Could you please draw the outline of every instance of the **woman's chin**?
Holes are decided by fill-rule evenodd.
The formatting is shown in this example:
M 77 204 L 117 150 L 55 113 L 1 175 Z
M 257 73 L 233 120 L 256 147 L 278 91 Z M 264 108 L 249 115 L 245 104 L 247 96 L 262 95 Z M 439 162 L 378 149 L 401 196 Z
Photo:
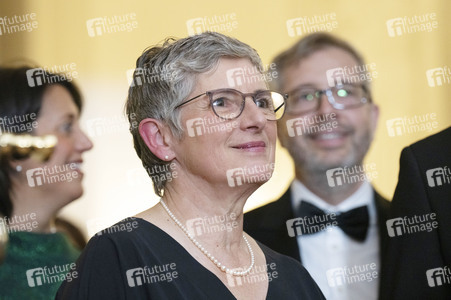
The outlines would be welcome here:
M 68 199 L 66 204 L 76 200 L 82 196 L 84 192 L 84 190 L 81 184 L 81 183 L 74 182 L 67 187 L 61 191 L 61 194 L 62 198 L 67 199 Z
M 227 172 L 227 179 L 229 187 L 236 187 L 244 185 L 261 185 L 267 182 L 272 176 L 274 169 L 274 163 L 256 164 L 251 164 L 247 163 L 249 164 L 241 168 L 229 169 Z

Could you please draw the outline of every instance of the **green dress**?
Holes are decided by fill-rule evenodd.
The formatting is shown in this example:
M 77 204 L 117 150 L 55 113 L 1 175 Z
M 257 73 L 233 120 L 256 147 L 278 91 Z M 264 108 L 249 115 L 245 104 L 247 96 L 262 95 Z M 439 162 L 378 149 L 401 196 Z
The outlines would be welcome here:
M 78 274 L 75 270 L 75 261 L 78 257 L 80 253 L 69 241 L 69 240 L 63 233 L 55 233 L 47 234 L 22 231 L 10 233 L 4 261 L 0 266 L 0 300 L 45 299 L 54 299 L 57 291 L 62 281 L 66 278 L 76 278 Z

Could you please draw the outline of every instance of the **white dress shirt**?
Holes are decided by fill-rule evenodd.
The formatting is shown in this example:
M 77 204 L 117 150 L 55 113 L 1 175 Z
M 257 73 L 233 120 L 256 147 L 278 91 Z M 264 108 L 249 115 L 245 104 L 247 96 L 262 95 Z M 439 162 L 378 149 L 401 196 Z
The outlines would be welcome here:
M 368 205 L 369 219 L 369 226 L 366 239 L 361 243 L 350 238 L 338 227 L 334 226 L 324 231 L 307 235 L 298 235 L 297 240 L 303 265 L 307 269 L 322 291 L 326 299 L 337 300 L 363 300 L 377 299 L 380 269 L 379 246 L 379 239 L 375 204 L 374 199 L 374 191 L 370 183 L 365 181 L 354 194 L 336 206 L 331 205 L 321 199 L 310 191 L 300 182 L 296 180 L 291 185 L 292 204 L 294 211 L 299 206 L 302 200 L 310 203 L 325 211 L 326 213 L 345 212 L 364 205 Z

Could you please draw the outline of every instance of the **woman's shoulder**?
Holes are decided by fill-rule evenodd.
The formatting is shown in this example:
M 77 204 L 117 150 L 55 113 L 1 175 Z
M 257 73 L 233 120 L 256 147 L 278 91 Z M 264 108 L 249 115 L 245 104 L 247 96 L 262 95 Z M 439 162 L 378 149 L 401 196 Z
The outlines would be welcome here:
M 112 256 L 116 257 L 118 261 L 135 262 L 142 262 L 142 260 L 149 262 L 169 257 L 172 255 L 179 255 L 183 248 L 169 235 L 162 229 L 156 225 L 144 219 L 135 217 L 129 217 L 118 222 L 113 225 L 98 232 L 90 239 L 82 254 L 85 259 L 93 258 L 94 259 L 99 256 L 104 256 L 104 253 L 108 253 Z
M 99 291 L 106 287 L 110 288 L 113 287 L 117 290 L 122 292 L 127 289 L 127 272 L 148 266 L 152 266 L 163 260 L 177 250 L 170 242 L 169 237 L 160 229 L 154 225 L 142 219 L 136 218 L 127 218 L 99 232 L 92 237 L 76 263 L 76 269 L 75 271 L 78 275 L 76 279 L 66 280 L 61 287 L 57 299 L 66 299 L 66 294 L 76 298 L 69 299 L 92 299 L 86 295 L 100 295 L 105 296 L 105 293 L 113 295 L 115 291 Z
M 138 231 L 142 230 L 143 224 L 143 220 L 138 218 L 132 217 L 128 217 L 96 233 L 93 237 L 99 236 L 103 236 L 120 237 L 124 237 L 131 236 L 133 231 Z
M 155 225 L 140 218 L 134 217 L 128 217 L 96 233 L 89 241 L 87 248 L 91 248 L 93 244 L 98 247 L 114 245 L 117 248 L 130 248 L 134 245 L 139 244 L 146 244 L 147 247 L 158 247 L 159 243 L 155 243 L 154 241 L 168 239 L 167 234 Z
M 103 258 L 107 257 L 111 260 L 112 256 L 120 260 L 124 257 L 133 257 L 135 256 L 130 256 L 140 248 L 135 246 L 140 243 L 140 239 L 146 238 L 146 235 L 142 234 L 145 229 L 139 220 L 132 218 L 126 218 L 98 232 L 90 238 L 78 261 L 78 264 L 82 265 L 102 262 Z

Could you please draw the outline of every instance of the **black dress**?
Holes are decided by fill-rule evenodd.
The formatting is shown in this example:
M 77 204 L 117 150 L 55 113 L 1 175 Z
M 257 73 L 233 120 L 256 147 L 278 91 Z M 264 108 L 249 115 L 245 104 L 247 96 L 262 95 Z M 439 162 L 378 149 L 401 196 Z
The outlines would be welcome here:
M 55 299 L 94 299 L 134 299 L 236 299 L 220 279 L 194 259 L 178 242 L 159 228 L 143 219 L 131 218 L 119 222 L 91 239 L 77 262 L 77 278 L 64 281 L 58 292 Z M 265 255 L 268 268 L 267 272 L 269 281 L 267 299 L 324 299 L 321 291 L 305 269 L 296 261 L 286 256 L 280 255 L 263 245 L 259 244 Z M 227 284 L 231 286 L 244 284 L 241 277 L 229 276 Z M 255 282 L 259 280 L 266 280 L 257 271 L 252 275 L 247 275 Z M 133 219 L 134 226 L 129 226 Z

